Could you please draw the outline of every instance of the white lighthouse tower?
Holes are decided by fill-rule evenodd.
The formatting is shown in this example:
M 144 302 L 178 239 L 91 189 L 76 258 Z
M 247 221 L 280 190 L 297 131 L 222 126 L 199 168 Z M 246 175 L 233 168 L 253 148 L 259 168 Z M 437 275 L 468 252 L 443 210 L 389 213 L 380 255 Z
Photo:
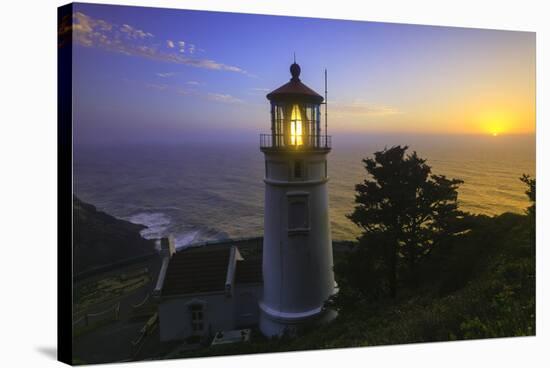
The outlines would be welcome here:
M 333 256 L 328 206 L 327 173 L 327 156 L 330 151 L 330 137 L 326 135 L 326 126 L 322 132 L 320 106 L 325 99 L 300 81 L 300 66 L 294 62 L 290 68 L 292 78 L 289 82 L 268 94 L 267 98 L 271 103 L 271 134 L 262 134 L 260 142 L 261 150 L 265 156 L 265 202 L 263 256 L 263 297 L 260 302 L 260 329 L 265 336 L 282 335 L 285 331 L 292 334 L 301 326 L 329 320 L 335 316 L 335 312 L 323 309 L 324 303 L 336 290 L 333 269 Z

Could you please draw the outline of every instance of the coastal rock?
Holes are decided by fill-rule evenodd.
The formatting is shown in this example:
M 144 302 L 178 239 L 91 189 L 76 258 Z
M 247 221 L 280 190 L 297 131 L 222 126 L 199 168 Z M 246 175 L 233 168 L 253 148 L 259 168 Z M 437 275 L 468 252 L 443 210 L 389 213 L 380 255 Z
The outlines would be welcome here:
M 73 196 L 74 230 L 73 258 L 74 266 L 74 273 L 79 274 L 83 272 L 144 255 L 153 253 L 155 245 L 153 240 L 144 239 L 139 233 L 145 226 L 118 219 L 104 212 L 97 210 L 95 206 L 84 202 Z

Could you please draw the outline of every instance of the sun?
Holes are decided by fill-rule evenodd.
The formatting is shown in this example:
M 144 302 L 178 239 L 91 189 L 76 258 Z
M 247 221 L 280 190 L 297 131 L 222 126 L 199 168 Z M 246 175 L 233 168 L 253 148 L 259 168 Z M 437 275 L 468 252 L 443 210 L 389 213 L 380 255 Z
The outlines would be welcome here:
M 506 131 L 506 124 L 501 120 L 494 120 L 486 122 L 485 128 L 484 130 L 490 135 L 494 137 L 500 136 L 502 134 Z
M 479 118 L 480 130 L 486 134 L 495 137 L 499 136 L 505 133 L 510 130 L 511 124 L 511 117 L 507 114 L 501 111 L 492 111 L 481 114 Z

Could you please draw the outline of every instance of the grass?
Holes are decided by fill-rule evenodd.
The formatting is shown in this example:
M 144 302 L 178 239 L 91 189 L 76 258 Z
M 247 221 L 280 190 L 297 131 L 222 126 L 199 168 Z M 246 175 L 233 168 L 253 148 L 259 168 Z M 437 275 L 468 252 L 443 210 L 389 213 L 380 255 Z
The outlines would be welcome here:
M 73 338 L 76 338 L 96 330 L 113 323 L 113 318 L 105 318 L 95 322 L 79 327 L 74 328 L 73 331 Z
M 75 292 L 76 298 L 74 306 L 77 313 L 85 310 L 94 305 L 109 301 L 130 293 L 142 287 L 150 282 L 151 278 L 149 274 L 144 268 L 140 270 L 135 270 L 129 273 L 111 276 L 89 282 L 78 284 L 75 288 Z

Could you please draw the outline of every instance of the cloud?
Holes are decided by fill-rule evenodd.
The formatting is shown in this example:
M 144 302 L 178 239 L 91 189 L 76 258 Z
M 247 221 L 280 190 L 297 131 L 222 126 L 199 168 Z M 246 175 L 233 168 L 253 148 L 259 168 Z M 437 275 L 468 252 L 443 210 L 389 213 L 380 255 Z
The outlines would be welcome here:
M 167 52 L 159 49 L 160 44 L 153 42 L 153 34 L 126 24 L 120 26 L 103 20 L 91 17 L 81 12 L 76 12 L 73 17 L 73 42 L 79 46 L 99 48 L 109 51 L 137 57 L 142 57 L 157 61 L 184 65 L 211 70 L 227 71 L 250 75 L 248 72 L 239 67 L 222 63 L 214 60 L 197 58 L 192 56 L 182 55 L 183 54 L 193 55 L 197 47 L 193 44 L 188 44 L 184 41 L 177 41 L 178 52 Z M 169 49 L 175 48 L 176 44 L 172 40 L 165 41 Z
M 183 41 L 179 41 L 178 44 L 178 49 L 180 53 L 185 53 L 185 42 Z
M 193 55 L 196 52 L 197 48 L 195 44 L 189 43 L 185 41 L 178 41 L 177 43 L 178 51 L 181 53 L 185 53 Z M 204 49 L 199 48 L 198 51 L 203 52 L 204 52 Z
M 209 100 L 218 102 L 235 104 L 235 103 L 239 104 L 243 102 L 243 101 L 228 94 L 213 93 L 209 93 L 208 92 L 207 97 Z
M 182 95 L 190 95 L 191 93 L 190 91 L 180 88 L 176 88 L 175 91 L 177 94 Z
M 246 102 L 229 94 L 209 92 L 211 93 L 206 93 L 194 88 L 187 89 L 180 85 L 144 82 L 126 78 L 122 78 L 121 80 L 135 88 L 139 87 L 144 88 L 158 92 L 163 92 L 172 93 L 183 96 L 189 96 L 197 98 L 204 99 L 217 103 L 236 104 L 242 104 Z M 188 81 L 192 83 L 196 81 Z
M 329 102 L 328 107 L 332 112 L 343 115 L 349 114 L 354 115 L 358 115 L 385 116 L 401 114 L 402 112 L 392 107 L 384 105 L 380 105 L 374 104 L 359 100 L 357 100 L 350 102 Z
M 187 81 L 186 84 L 191 85 L 197 86 L 200 85 L 200 82 L 196 81 Z
M 127 24 L 123 24 L 121 28 L 120 26 L 120 31 L 126 34 L 129 38 L 134 39 L 139 39 L 152 38 L 153 36 L 151 33 L 143 31 L 144 30 L 137 29 Z
M 145 85 L 147 88 L 159 91 L 163 91 L 168 89 L 169 87 L 168 85 L 164 84 L 158 84 L 150 83 L 146 83 Z
M 163 78 L 165 78 L 170 77 L 175 75 L 175 73 L 173 72 L 168 72 L 166 73 L 156 73 L 157 76 Z

